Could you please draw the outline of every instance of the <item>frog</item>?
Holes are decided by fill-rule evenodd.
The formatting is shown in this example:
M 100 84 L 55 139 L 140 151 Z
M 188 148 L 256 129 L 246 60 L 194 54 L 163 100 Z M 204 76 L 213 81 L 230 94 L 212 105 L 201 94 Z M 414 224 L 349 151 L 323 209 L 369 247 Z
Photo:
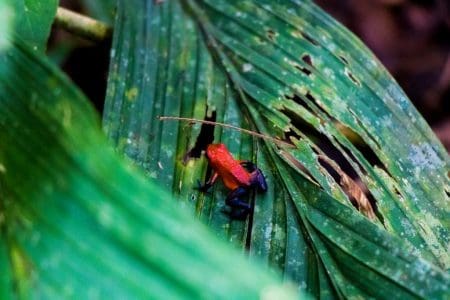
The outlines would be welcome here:
M 259 192 L 265 193 L 268 188 L 264 174 L 256 165 L 250 161 L 246 161 L 236 160 L 227 148 L 224 143 L 212 143 L 207 146 L 205 153 L 209 164 L 213 171 L 211 177 L 202 185 L 199 180 L 197 189 L 203 192 L 207 192 L 220 177 L 225 187 L 230 191 L 226 197 L 225 202 L 231 209 L 229 215 L 231 219 L 244 220 L 248 216 L 252 209 L 251 205 L 242 199 L 252 190 Z

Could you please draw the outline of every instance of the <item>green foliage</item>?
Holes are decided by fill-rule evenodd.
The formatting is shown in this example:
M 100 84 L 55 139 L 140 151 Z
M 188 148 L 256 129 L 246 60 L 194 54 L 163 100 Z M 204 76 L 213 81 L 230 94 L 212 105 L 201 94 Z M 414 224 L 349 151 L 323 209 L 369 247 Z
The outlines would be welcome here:
M 130 167 L 111 149 L 99 128 L 99 119 L 82 94 L 42 54 L 56 6 L 55 0 L 0 1 L 0 9 L 9 4 L 12 9 L 0 10 L 0 16 L 14 16 L 0 20 L 0 34 L 11 31 L 14 36 L 0 37 L 0 263 L 4 268 L 0 278 L 0 298 L 224 298 L 292 298 L 291 287 L 281 285 L 278 276 L 249 262 L 222 241 L 229 241 L 242 252 L 248 249 L 250 259 L 262 261 L 302 291 L 321 298 L 360 298 L 375 297 L 444 299 L 449 288 L 448 217 L 448 155 L 390 75 L 358 39 L 309 1 L 149 0 L 118 1 L 108 87 L 103 124 L 110 141 L 147 175 Z M 246 222 L 232 221 L 222 213 L 226 192 L 219 184 L 209 196 L 192 189 L 208 168 L 205 158 L 193 150 L 203 129 L 198 125 L 158 121 L 160 115 L 206 118 L 257 131 L 292 142 L 296 147 L 284 147 L 216 126 L 214 130 L 215 142 L 223 141 L 237 158 L 255 160 L 266 176 L 269 187 L 267 194 L 251 194 L 248 200 L 255 204 L 254 214 Z M 378 210 L 374 220 L 364 216 L 351 204 L 352 196 L 363 206 L 363 198 L 343 184 L 344 174 L 328 157 L 324 144 L 340 152 L 376 201 Z M 362 139 L 364 149 L 339 128 L 346 128 Z M 185 210 L 191 210 L 212 229 L 216 238 Z M 166 191 L 171 192 L 180 201 L 174 202 Z M 101 2 L 111 8 L 110 1 Z
M 445 192 L 448 187 L 448 155 L 393 79 L 366 48 L 349 32 L 309 1 L 166 1 L 162 3 L 151 1 L 121 1 L 118 10 L 104 120 L 105 130 L 118 149 L 132 159 L 154 179 L 185 203 L 189 203 L 197 214 L 224 239 L 249 248 L 251 256 L 261 259 L 316 296 L 343 297 L 381 297 L 391 292 L 400 298 L 443 297 L 448 286 L 448 277 L 441 271 L 449 268 L 448 238 L 448 199 Z M 188 156 L 200 133 L 200 127 L 172 122 L 162 123 L 156 118 L 162 114 L 201 119 L 215 116 L 217 121 L 254 130 L 284 139 L 290 138 L 296 147 L 292 149 L 253 139 L 241 133 L 215 127 L 215 141 L 225 143 L 238 158 L 255 160 L 267 176 L 269 192 L 263 195 L 251 195 L 255 205 L 254 217 L 246 222 L 232 222 L 222 213 L 226 191 L 218 185 L 211 196 L 199 194 L 193 188 L 206 169 L 206 159 Z M 372 221 L 362 216 L 351 204 L 347 190 L 333 178 L 322 158 L 327 155 L 317 141 L 318 136 L 325 138 L 329 145 L 339 150 L 378 204 L 378 216 Z M 341 131 L 339 127 L 350 128 L 378 158 L 374 163 Z M 302 131 L 305 127 L 317 134 L 309 135 Z

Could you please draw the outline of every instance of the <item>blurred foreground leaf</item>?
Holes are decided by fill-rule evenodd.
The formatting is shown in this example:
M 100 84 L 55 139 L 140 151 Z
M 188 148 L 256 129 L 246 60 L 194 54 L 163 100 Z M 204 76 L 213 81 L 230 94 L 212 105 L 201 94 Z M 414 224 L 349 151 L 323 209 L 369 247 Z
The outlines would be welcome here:
M 14 40 L 6 50 L 0 51 L 0 261 L 2 268 L 0 276 L 0 299 L 21 298 L 103 298 L 129 299 L 134 298 L 170 299 L 179 298 L 228 298 L 254 299 L 274 295 L 289 298 L 291 291 L 265 270 L 249 263 L 236 251 L 231 250 L 215 238 L 186 212 L 179 208 L 158 185 L 147 181 L 135 170 L 129 168 L 112 150 L 100 130 L 97 116 L 82 94 L 54 67 L 22 42 Z

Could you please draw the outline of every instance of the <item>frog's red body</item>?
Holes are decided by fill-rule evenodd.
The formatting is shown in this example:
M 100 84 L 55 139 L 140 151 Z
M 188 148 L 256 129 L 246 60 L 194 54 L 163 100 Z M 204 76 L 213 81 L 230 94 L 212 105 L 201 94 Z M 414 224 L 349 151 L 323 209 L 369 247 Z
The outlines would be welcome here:
M 239 161 L 234 159 L 224 144 L 209 144 L 206 150 L 206 154 L 210 165 L 214 172 L 211 178 L 202 186 L 201 185 L 199 190 L 206 191 L 213 185 L 216 180 L 220 177 L 227 188 L 231 190 L 225 202 L 233 208 L 231 215 L 232 218 L 244 218 L 250 210 L 250 205 L 239 198 L 247 193 L 250 188 L 256 188 L 260 191 L 266 192 L 267 188 L 267 185 L 264 177 L 260 169 L 257 168 L 253 163 L 246 161 Z
M 224 185 L 230 190 L 234 190 L 239 187 L 249 187 L 251 184 L 251 176 L 249 172 L 240 164 L 240 162 L 234 159 L 224 144 L 210 144 L 207 148 L 206 153 L 211 167 L 223 181 Z

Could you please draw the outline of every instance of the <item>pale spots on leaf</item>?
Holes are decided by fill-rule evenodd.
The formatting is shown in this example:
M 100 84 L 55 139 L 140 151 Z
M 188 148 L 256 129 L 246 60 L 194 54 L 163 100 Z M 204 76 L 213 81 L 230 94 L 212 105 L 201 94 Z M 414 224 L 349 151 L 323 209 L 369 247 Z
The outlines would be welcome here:
M 280 225 L 276 224 L 275 223 L 274 230 L 274 239 L 277 240 L 284 240 L 286 236 L 286 233 L 284 229 Z
M 110 205 L 104 204 L 99 208 L 98 213 L 98 220 L 100 224 L 107 227 L 114 223 L 113 210 L 113 209 Z
M 128 101 L 134 101 L 138 95 L 139 91 L 137 87 L 132 87 L 134 88 L 131 88 L 125 92 L 125 95 Z
M 446 249 L 440 246 L 439 238 L 435 234 L 435 232 L 439 232 L 442 225 L 438 219 L 430 212 L 423 212 L 421 220 L 418 223 L 422 232 L 422 236 L 424 237 L 429 249 L 430 249 L 441 264 L 444 269 L 450 268 L 450 251 L 448 243 Z
M 264 244 L 266 248 L 266 249 L 270 249 L 271 240 L 272 235 L 272 231 L 273 227 L 272 223 L 269 223 L 267 227 L 264 230 Z
M 253 65 L 248 63 L 246 63 L 242 65 L 242 71 L 245 73 L 249 72 L 253 70 Z
M 334 81 L 336 80 L 336 77 L 333 70 L 330 68 L 326 68 L 328 67 L 324 68 L 323 72 L 326 78 L 328 78 Z
M 416 168 L 432 170 L 438 169 L 442 167 L 443 163 L 429 143 L 425 143 L 418 145 L 411 145 L 409 151 L 408 159 L 416 166 Z

